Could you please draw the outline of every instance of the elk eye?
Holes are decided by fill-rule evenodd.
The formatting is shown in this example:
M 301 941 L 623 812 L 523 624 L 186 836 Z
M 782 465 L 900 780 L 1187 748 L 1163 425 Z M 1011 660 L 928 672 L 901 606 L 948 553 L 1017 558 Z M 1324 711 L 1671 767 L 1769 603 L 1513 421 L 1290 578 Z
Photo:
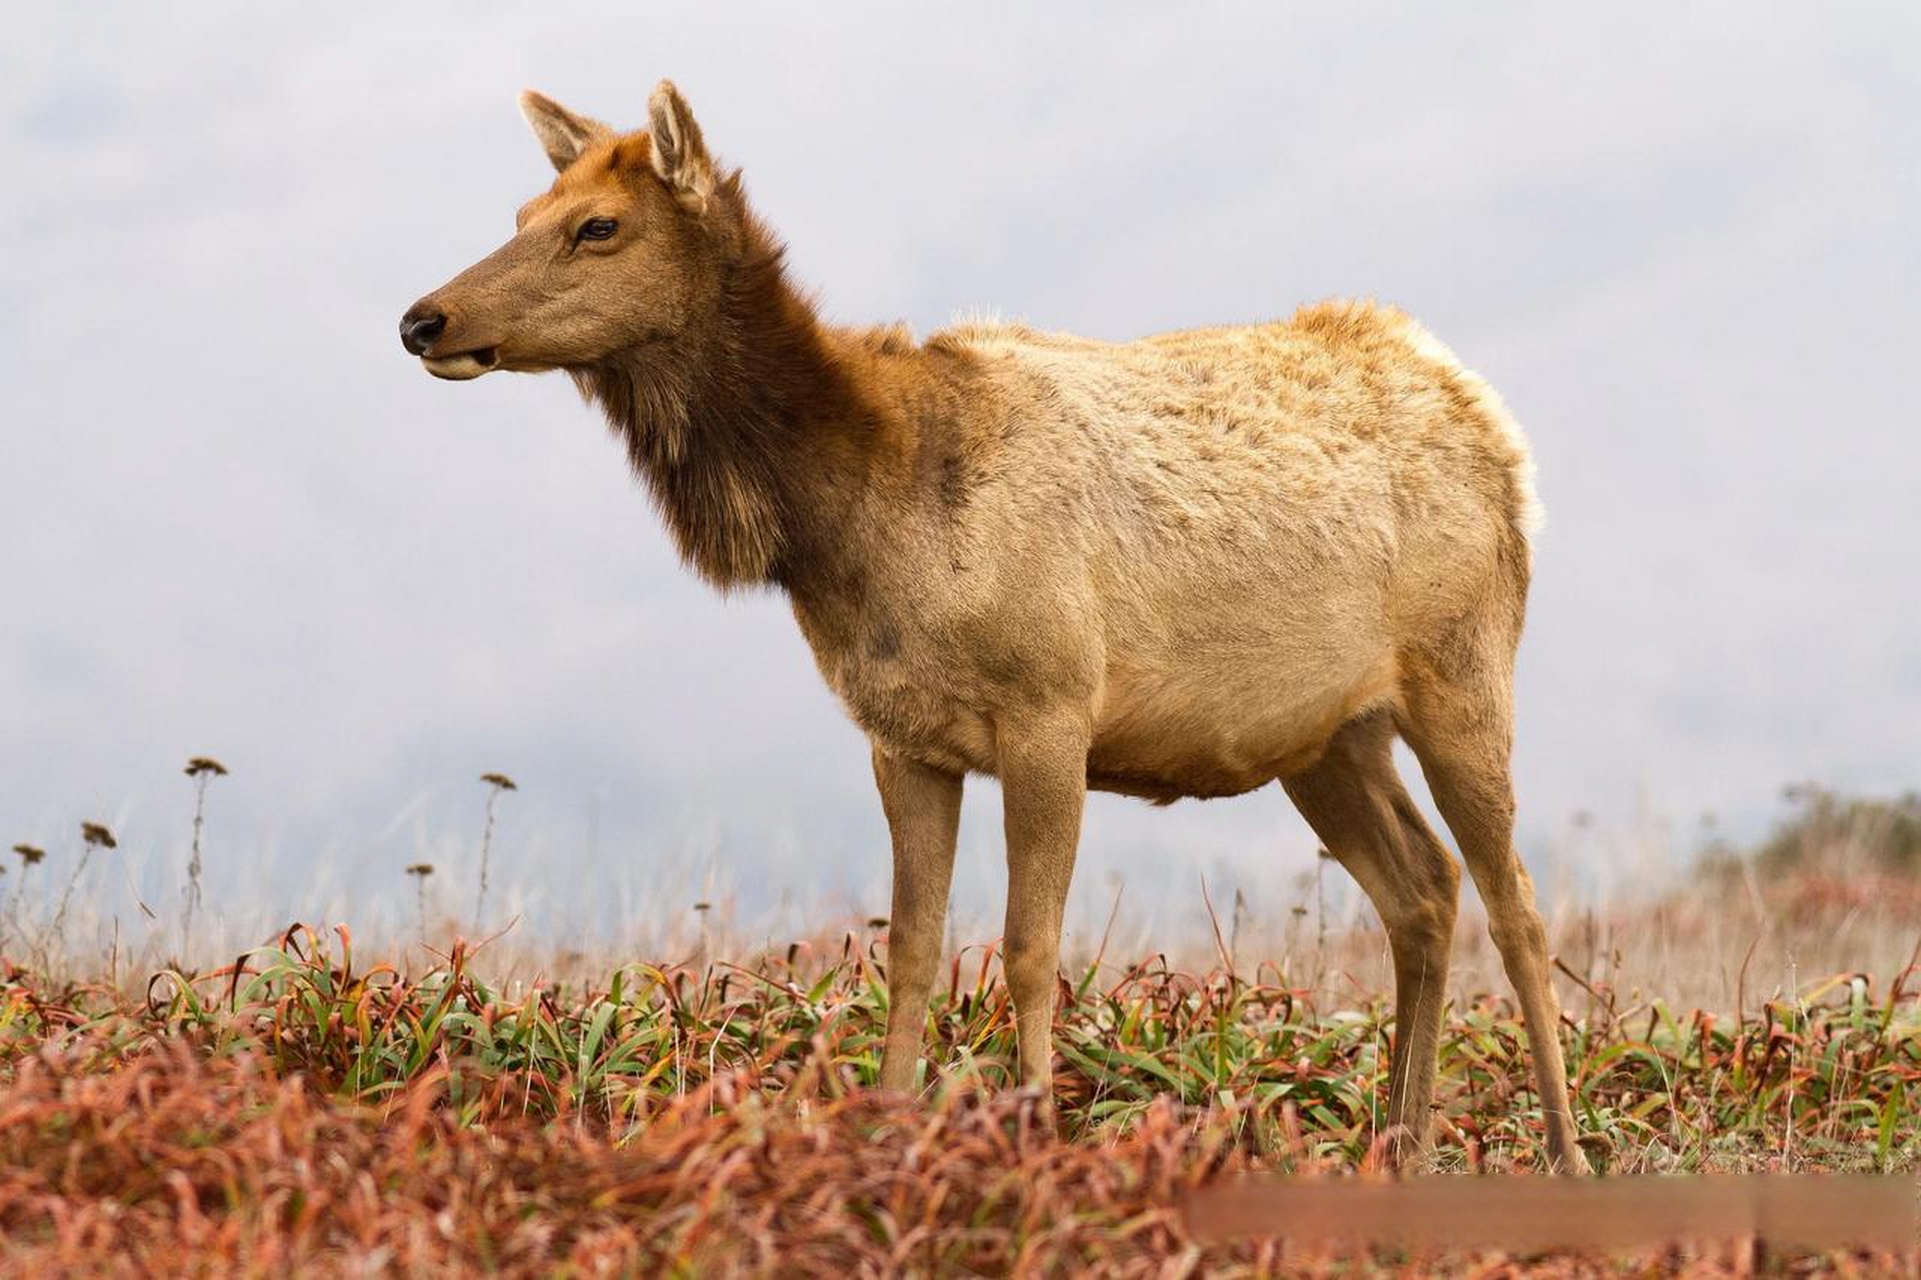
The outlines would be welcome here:
M 599 217 L 587 220 L 577 231 L 577 240 L 605 240 L 611 238 L 617 230 L 617 221 L 611 218 Z

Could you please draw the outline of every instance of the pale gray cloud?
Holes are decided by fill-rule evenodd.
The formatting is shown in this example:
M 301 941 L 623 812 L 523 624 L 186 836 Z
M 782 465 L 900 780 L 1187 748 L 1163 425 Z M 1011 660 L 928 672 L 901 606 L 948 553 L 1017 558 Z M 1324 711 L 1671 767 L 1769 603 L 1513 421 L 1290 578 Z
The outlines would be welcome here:
M 633 124 L 656 77 L 676 77 L 838 320 L 907 319 L 923 332 L 972 307 L 1104 336 L 1277 314 L 1326 294 L 1368 294 L 1407 305 L 1501 388 L 1535 439 L 1549 511 L 1521 677 L 1523 826 L 1542 849 L 1573 810 L 1761 822 L 1781 781 L 1806 776 L 1877 790 L 1913 785 L 1921 746 L 1921 542 L 1904 526 L 1920 450 L 1909 382 L 1921 206 L 1915 11 L 1893 4 L 1762 14 L 1748 6 L 1618 6 L 1582 16 L 1521 5 L 1370 15 L 1309 8 L 992 7 L 932 18 L 900 6 L 681 11 L 426 6 L 302 15 L 245 8 L 50 10 L 11 19 L 0 91 L 0 809 L 10 838 L 53 839 L 80 817 L 113 813 L 153 849 L 155 883 L 184 830 L 179 760 L 197 750 L 228 758 L 220 836 L 253 898 L 293 912 L 316 883 L 355 905 L 419 848 L 459 858 L 478 821 L 477 772 L 502 767 L 523 780 L 503 828 L 502 866 L 561 917 L 587 907 L 588 828 L 643 901 L 652 877 L 692 884 L 716 856 L 754 893 L 877 898 L 886 872 L 861 742 L 825 693 L 779 600 L 714 597 L 682 571 L 607 435 L 561 379 L 430 383 L 393 340 L 400 309 L 509 233 L 513 208 L 547 179 L 512 99 L 524 85 Z M 1187 900 L 1200 868 L 1277 884 L 1312 844 L 1277 794 L 1162 812 L 1105 800 L 1091 811 L 1082 904 L 1115 872 Z M 971 805 L 960 886 L 975 908 L 996 900 L 999 860 L 989 795 Z

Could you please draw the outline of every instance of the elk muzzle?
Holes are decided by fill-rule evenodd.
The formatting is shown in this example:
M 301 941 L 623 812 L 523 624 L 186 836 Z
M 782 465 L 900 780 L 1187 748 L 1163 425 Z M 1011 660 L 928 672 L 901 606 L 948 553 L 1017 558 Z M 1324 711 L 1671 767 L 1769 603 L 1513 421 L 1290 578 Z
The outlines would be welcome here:
M 493 369 L 499 360 L 492 345 L 465 350 L 445 351 L 448 315 L 429 297 L 414 304 L 402 317 L 399 328 L 402 345 L 411 354 L 419 357 L 427 371 L 437 377 L 450 380 L 463 380 L 477 377 Z
M 424 301 L 416 304 L 405 313 L 400 322 L 400 335 L 403 346 L 411 355 L 422 356 L 427 354 L 432 344 L 444 331 L 446 323 L 445 314 Z

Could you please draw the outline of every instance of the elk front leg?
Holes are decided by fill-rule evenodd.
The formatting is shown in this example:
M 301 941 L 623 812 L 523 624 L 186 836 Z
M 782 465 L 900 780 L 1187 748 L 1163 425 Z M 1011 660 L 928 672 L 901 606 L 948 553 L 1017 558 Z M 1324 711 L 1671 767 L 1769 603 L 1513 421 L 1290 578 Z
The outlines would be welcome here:
M 1086 790 L 1088 729 L 1083 719 L 1061 717 L 1001 727 L 999 750 L 1009 875 L 1002 963 L 1015 1009 L 1021 1084 L 1043 1090 L 1051 1100 L 1052 1022 L 1064 908 L 1075 859 Z
M 963 781 L 960 775 L 947 773 L 889 753 L 875 744 L 872 764 L 892 838 L 894 870 L 888 940 L 888 1015 L 879 1081 L 881 1088 L 904 1091 L 912 1089 L 932 988 L 940 958 L 956 843 Z

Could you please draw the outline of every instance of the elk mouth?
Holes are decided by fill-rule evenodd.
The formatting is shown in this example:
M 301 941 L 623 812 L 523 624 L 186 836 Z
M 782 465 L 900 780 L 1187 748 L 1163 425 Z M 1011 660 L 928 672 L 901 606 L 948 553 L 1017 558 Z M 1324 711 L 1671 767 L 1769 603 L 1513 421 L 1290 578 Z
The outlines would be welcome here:
M 489 346 L 468 351 L 443 355 L 425 355 L 420 358 L 426 370 L 435 377 L 447 380 L 466 380 L 478 377 L 497 368 L 498 358 L 496 348 Z

